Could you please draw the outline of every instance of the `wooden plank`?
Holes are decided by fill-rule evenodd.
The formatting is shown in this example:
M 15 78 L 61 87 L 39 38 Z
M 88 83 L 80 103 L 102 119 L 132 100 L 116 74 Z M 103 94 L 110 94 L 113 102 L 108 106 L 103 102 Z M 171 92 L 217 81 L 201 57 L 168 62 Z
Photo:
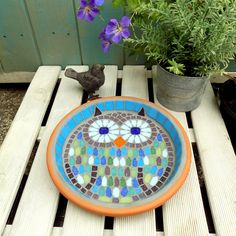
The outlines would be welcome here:
M 53 227 L 52 233 L 51 236 L 61 236 L 63 228 L 61 227 Z M 3 234 L 3 236 L 8 236 L 10 232 L 11 228 L 11 225 L 7 225 Z M 103 236 L 113 236 L 113 230 L 109 230 L 105 229 L 104 232 Z M 157 231 L 155 236 L 164 236 L 164 232 Z M 208 235 L 210 236 L 216 236 L 216 235 L 211 233 L 211 234 Z
M 43 64 L 59 64 L 63 66 L 63 67 L 69 64 L 81 64 L 81 58 L 77 31 L 76 24 L 73 1 L 55 0 L 46 0 L 36 1 L 26 0 L 27 7 L 28 7 L 31 20 L 37 40 Z
M 62 228 L 60 227 L 53 227 L 53 229 L 51 235 L 52 236 L 61 236 L 62 230 Z M 4 232 L 3 232 L 2 236 L 9 236 L 12 228 L 12 225 L 7 225 L 5 228 Z
M 0 1 L 0 49 L 0 56 L 2 65 L 5 72 L 14 71 L 36 71 L 38 66 L 41 64 L 40 57 L 37 50 L 37 46 L 35 43 L 31 26 L 28 16 L 28 13 L 23 0 L 17 1 L 10 0 L 8 1 Z
M 9 73 L 0 73 L 0 84 L 3 83 L 30 83 L 32 80 L 35 74 L 35 72 L 13 72 Z
M 52 131 L 61 118 L 72 109 L 81 104 L 83 90 L 77 81 L 67 78 L 63 78 L 61 82 L 52 108 L 47 122 L 46 129 L 39 146 L 22 196 L 15 217 L 10 235 L 38 236 L 45 235 L 43 236 L 50 235 L 52 229 L 57 207 L 59 196 L 58 190 L 56 188 L 49 175 L 45 159 L 47 144 Z M 80 71 L 84 71 L 88 69 L 85 65 L 84 67 L 80 67 Z
M 39 68 L 25 95 L 25 96 L 2 145 L 0 151 L 0 187 L 1 191 L 0 198 L 0 234 L 2 233 L 9 214 L 26 166 L 39 131 L 40 127 L 42 121 L 48 105 L 60 71 L 60 66 L 50 67 L 44 66 Z
M 105 217 L 96 215 L 79 208 L 70 202 L 68 202 L 63 228 L 63 235 L 75 235 L 98 236 L 102 236 L 103 235 L 104 227 L 104 223 Z M 103 97 L 109 96 L 113 96 L 116 94 L 117 74 L 117 66 L 106 66 L 105 69 L 105 79 L 106 77 L 105 83 L 100 89 L 98 92 L 99 95 Z
M 223 235 L 231 236 L 235 235 L 236 231 L 236 181 L 235 177 L 236 169 L 236 161 L 235 154 L 228 135 L 224 122 L 222 118 L 211 86 L 208 84 L 203 100 L 199 108 L 192 112 L 192 119 L 202 166 L 204 173 L 206 187 L 214 223 L 216 234 L 220 236 Z
M 139 215 L 124 217 L 118 217 L 114 219 L 114 231 L 113 235 L 116 236 L 122 235 L 137 236 L 150 236 L 155 235 L 156 228 L 155 223 L 155 212 L 156 211 L 152 210 Z M 146 75 L 146 71 L 143 66 L 125 66 L 123 71 L 122 90 L 122 95 L 139 97 L 141 98 L 148 99 L 148 88 Z
M 40 130 L 38 134 L 37 141 L 41 141 L 42 138 L 44 134 L 46 127 L 45 126 L 41 126 Z
M 194 159 L 192 153 L 192 160 L 190 172 L 184 184 L 176 194 L 167 202 L 163 206 L 163 220 L 165 232 L 166 236 L 185 236 L 192 235 L 190 236 L 208 235 L 208 228 L 205 215 L 204 210 L 200 189 L 196 167 Z M 188 130 L 187 120 L 185 114 L 186 113 L 174 112 L 169 110 L 169 112 L 175 116 L 180 122 L 187 132 Z M 154 94 L 157 85 L 156 72 L 156 67 L 153 67 Z M 158 102 L 155 95 L 155 103 L 159 103 Z
M 190 128 L 188 130 L 191 143 L 195 143 L 196 141 L 194 129 Z
M 123 50 L 124 50 L 121 46 L 117 45 L 112 45 L 110 52 L 106 54 L 104 54 L 101 48 L 101 44 L 98 38 L 100 33 L 106 25 L 111 18 L 117 18 L 119 21 L 123 15 L 123 9 L 119 8 L 115 9 L 112 6 L 112 1 L 104 1 L 104 7 L 102 11 L 102 16 L 106 22 L 104 22 L 98 17 L 91 23 L 85 22 L 78 19 L 78 26 L 80 37 L 80 41 L 82 54 L 83 64 L 93 64 L 98 63 L 110 65 L 115 64 L 119 65 L 121 67 L 124 63 L 123 58 L 124 60 L 124 55 Z M 79 7 L 79 0 L 75 0 L 77 9 Z

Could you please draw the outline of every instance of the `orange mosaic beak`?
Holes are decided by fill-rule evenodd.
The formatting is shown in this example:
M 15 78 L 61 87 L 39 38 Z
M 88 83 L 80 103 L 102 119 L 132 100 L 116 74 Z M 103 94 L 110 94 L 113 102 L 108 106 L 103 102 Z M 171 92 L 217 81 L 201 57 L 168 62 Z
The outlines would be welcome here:
M 126 142 L 122 137 L 118 137 L 114 142 L 114 144 L 117 145 L 115 146 L 119 148 L 126 144 Z

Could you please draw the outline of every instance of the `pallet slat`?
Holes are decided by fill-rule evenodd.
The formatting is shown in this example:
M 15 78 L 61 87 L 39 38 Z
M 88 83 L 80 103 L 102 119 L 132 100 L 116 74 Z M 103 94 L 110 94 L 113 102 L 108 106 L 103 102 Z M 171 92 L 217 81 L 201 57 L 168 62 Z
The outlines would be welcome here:
M 0 152 L 0 188 L 1 192 L 0 197 L 0 234 L 2 233 L 13 203 L 26 166 L 36 139 L 45 113 L 48 105 L 60 71 L 60 67 L 57 66 L 53 67 L 46 67 L 44 66 L 39 68 L 37 74 L 34 78 L 26 93 L 23 101 L 14 119 L 6 137 L 1 147 Z
M 116 236 L 124 235 L 135 236 L 152 236 L 156 235 L 155 216 L 155 212 L 156 211 L 152 210 L 135 216 L 122 217 L 118 217 L 114 219 L 114 231 L 113 235 Z M 148 88 L 146 75 L 146 71 L 143 66 L 125 66 L 123 71 L 122 90 L 122 95 L 129 96 L 134 96 L 146 99 L 148 99 Z
M 192 160 L 190 172 L 184 184 L 174 196 L 167 202 L 163 206 L 163 220 L 165 232 L 165 236 L 190 236 L 208 235 L 208 228 L 205 215 L 204 210 L 200 189 L 196 167 L 194 159 L 192 153 Z M 185 113 L 178 112 L 174 112 L 169 110 L 169 112 L 175 116 L 180 122 L 187 132 L 189 139 L 190 137 L 188 130 L 187 120 L 185 114 Z M 157 85 L 156 73 L 156 69 L 154 66 L 153 70 L 154 92 Z M 158 103 L 158 102 L 154 93 L 155 98 L 155 102 Z
M 96 215 L 96 214 L 91 213 L 79 208 L 72 203 L 68 201 L 63 229 L 63 235 L 76 235 L 97 236 L 101 236 L 103 235 L 104 227 L 104 223 L 105 217 Z M 116 94 L 117 74 L 117 66 L 106 66 L 105 71 L 105 79 L 106 77 L 105 83 L 100 89 L 97 93 L 102 97 L 109 96 L 113 96 Z
M 23 193 L 17 210 L 10 235 L 14 236 L 17 235 L 32 236 L 30 235 L 38 236 L 45 235 L 50 235 L 52 229 L 57 207 L 59 196 L 59 194 L 49 175 L 46 163 L 46 150 L 48 141 L 54 127 L 65 114 L 75 107 L 81 104 L 82 96 L 83 92 L 81 87 L 77 81 L 67 78 L 63 78 L 60 85 L 47 123 L 45 132 L 40 143 Z M 83 66 L 79 69 L 83 71 L 87 70 L 87 66 Z
M 235 176 L 236 170 L 236 158 L 223 120 L 220 113 L 213 91 L 210 84 L 208 84 L 201 106 L 199 108 L 192 112 L 192 119 L 194 128 L 202 166 L 204 173 L 206 187 L 216 232 L 220 236 L 234 236 L 236 232 L 236 180 Z

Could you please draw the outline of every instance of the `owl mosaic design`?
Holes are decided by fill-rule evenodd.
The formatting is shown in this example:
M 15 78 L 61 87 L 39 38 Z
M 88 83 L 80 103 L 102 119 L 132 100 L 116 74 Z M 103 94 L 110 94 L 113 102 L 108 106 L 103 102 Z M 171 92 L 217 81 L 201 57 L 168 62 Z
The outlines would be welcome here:
M 143 107 L 137 112 L 129 110 L 109 111 L 109 110 L 102 112 L 96 105 L 93 109 L 93 115 L 79 124 L 70 134 L 65 143 L 63 153 L 63 166 L 65 174 L 72 185 L 85 197 L 102 203 L 123 204 L 134 203 L 138 201 L 152 196 L 163 187 L 164 183 L 168 181 L 168 177 L 172 174 L 175 160 L 174 151 L 174 146 L 171 139 L 165 129 L 154 120 L 147 116 Z

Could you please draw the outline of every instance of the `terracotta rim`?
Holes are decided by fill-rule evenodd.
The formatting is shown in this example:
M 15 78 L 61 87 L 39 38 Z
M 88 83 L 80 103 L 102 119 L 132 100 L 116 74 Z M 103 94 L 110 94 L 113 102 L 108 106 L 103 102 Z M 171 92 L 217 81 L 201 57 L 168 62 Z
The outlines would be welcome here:
M 132 215 L 140 213 L 156 208 L 161 205 L 162 205 L 174 195 L 179 189 L 183 184 L 189 172 L 191 163 L 191 152 L 190 143 L 187 135 L 184 129 L 178 120 L 169 112 L 160 106 L 143 99 L 127 96 L 117 96 L 119 97 L 112 96 L 109 97 L 101 98 L 94 101 L 99 101 L 113 99 L 125 99 L 137 101 L 144 102 L 153 107 L 154 107 L 163 113 L 171 117 L 175 124 L 181 132 L 185 142 L 185 148 L 186 162 L 181 175 L 179 177 L 166 193 L 161 196 L 157 199 L 151 202 L 146 203 L 140 206 L 131 206 L 127 205 L 127 208 L 114 208 L 99 206 L 92 203 L 91 202 L 79 197 L 67 188 L 65 186 L 58 175 L 55 169 L 53 164 L 54 158 L 50 155 L 50 151 L 53 146 L 54 139 L 57 132 L 66 119 L 77 110 L 89 105 L 86 103 L 74 109 L 64 116 L 54 129 L 51 135 L 48 143 L 46 156 L 47 158 L 47 164 L 50 175 L 54 183 L 61 193 L 69 200 L 79 206 L 87 210 L 101 215 L 112 216 L 125 216 Z

